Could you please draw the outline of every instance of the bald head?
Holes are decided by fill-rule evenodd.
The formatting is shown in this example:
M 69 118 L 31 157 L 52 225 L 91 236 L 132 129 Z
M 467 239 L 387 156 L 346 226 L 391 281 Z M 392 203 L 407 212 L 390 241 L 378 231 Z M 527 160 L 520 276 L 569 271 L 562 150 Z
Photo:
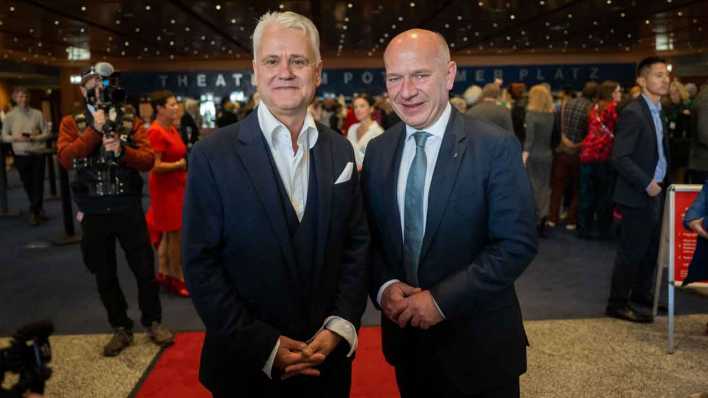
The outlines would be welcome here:
M 389 42 L 384 53 L 384 63 L 389 58 L 390 54 L 405 51 L 414 51 L 420 53 L 426 53 L 434 59 L 444 65 L 450 62 L 450 53 L 448 45 L 446 41 L 442 35 L 436 32 L 422 29 L 411 29 L 397 35 Z
M 437 121 L 448 105 L 449 92 L 452 88 L 456 75 L 456 64 L 450 60 L 450 51 L 444 38 L 439 33 L 421 29 L 412 29 L 395 36 L 388 45 L 384 54 L 384 60 L 386 72 L 386 87 L 394 109 L 399 116 L 407 125 L 417 129 L 427 128 Z

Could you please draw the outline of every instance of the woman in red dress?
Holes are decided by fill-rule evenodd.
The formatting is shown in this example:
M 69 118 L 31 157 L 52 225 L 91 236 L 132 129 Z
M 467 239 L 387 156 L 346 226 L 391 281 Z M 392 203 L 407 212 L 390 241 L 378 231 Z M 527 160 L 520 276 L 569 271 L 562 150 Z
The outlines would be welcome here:
M 178 104 L 173 93 L 164 90 L 150 94 L 151 103 L 156 112 L 156 117 L 148 131 L 149 139 L 155 155 L 155 164 L 149 176 L 150 205 L 147 216 L 149 229 L 158 247 L 159 268 L 157 281 L 179 296 L 188 297 L 189 293 L 185 285 L 181 262 L 180 234 L 182 223 L 182 212 L 186 178 L 186 148 L 175 126 L 178 114 Z

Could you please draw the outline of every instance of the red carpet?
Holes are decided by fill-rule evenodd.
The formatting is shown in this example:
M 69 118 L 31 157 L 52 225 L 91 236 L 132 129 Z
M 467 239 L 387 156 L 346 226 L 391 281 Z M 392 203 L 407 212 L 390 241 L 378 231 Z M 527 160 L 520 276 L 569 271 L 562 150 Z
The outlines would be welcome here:
M 140 388 L 136 397 L 143 398 L 169 397 L 174 398 L 209 398 L 210 394 L 200 384 L 198 380 L 198 371 L 200 352 L 204 336 L 202 332 L 177 333 L 175 345 L 165 350 Z M 394 397 L 398 396 L 393 368 L 386 363 L 381 350 L 380 331 L 379 327 L 365 327 L 360 330 L 359 337 L 359 346 L 354 363 L 351 398 Z

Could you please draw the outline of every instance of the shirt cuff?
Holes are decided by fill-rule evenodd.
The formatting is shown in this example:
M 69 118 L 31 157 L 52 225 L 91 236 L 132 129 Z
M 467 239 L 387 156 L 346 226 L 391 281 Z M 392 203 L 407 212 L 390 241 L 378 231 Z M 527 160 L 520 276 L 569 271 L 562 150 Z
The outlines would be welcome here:
M 358 338 L 356 329 L 352 323 L 343 318 L 336 316 L 330 316 L 323 322 L 323 328 L 332 331 L 344 339 L 350 345 L 350 349 L 346 356 L 350 357 L 358 347 Z
M 441 316 L 444 321 L 446 319 L 445 315 L 439 306 L 435 298 L 434 298 L 431 293 L 431 297 L 435 306 L 437 310 Z
M 278 339 L 273 349 L 262 370 L 267 376 L 270 379 L 272 379 L 272 368 L 274 364 L 275 357 L 279 348 L 280 343 L 279 339 Z
M 383 284 L 379 289 L 377 295 L 376 300 L 379 306 L 380 308 L 381 306 L 381 301 L 383 293 L 387 287 L 394 283 L 400 281 L 397 279 L 392 279 Z

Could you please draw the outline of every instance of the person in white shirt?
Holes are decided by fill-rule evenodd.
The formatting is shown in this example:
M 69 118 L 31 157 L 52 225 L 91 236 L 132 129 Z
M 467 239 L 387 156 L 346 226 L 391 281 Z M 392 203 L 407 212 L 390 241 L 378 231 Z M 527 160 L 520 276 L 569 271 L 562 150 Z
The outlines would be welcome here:
M 13 92 L 12 96 L 17 105 L 6 116 L 2 128 L 2 141 L 12 144 L 14 155 L 15 166 L 19 173 L 30 203 L 30 223 L 35 226 L 48 219 L 43 210 L 45 155 L 41 152 L 47 148 L 45 143 L 50 137 L 50 133 L 41 111 L 29 107 L 29 91 L 22 87 L 16 87 Z
M 362 95 L 355 98 L 352 103 L 354 113 L 358 122 L 350 126 L 347 134 L 347 138 L 351 143 L 354 149 L 357 167 L 359 169 L 361 169 L 367 145 L 369 141 L 384 132 L 383 128 L 371 117 L 374 110 L 372 99 L 368 96 Z

